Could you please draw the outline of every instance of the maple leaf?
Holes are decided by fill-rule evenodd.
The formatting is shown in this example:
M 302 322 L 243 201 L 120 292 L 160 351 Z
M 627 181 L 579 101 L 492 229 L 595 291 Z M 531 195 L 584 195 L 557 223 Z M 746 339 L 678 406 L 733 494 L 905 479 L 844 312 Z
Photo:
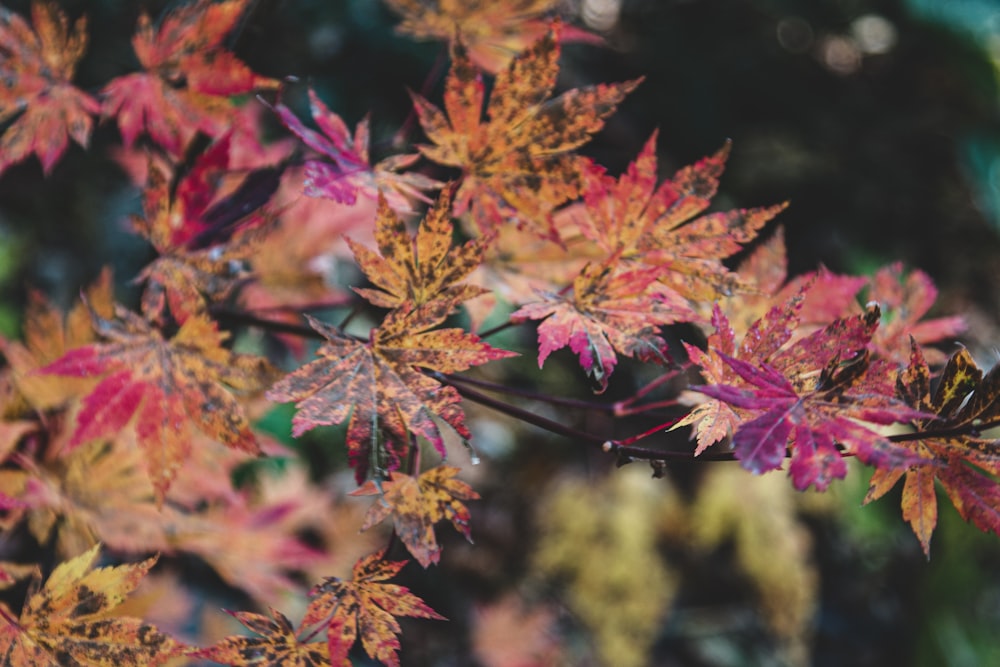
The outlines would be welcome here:
M 707 352 L 684 341 L 682 343 L 691 361 L 700 368 L 701 375 L 706 384 L 716 385 L 725 384 L 738 384 L 740 379 L 724 361 L 720 355 L 738 356 L 735 332 L 717 302 L 714 307 L 711 322 L 715 329 L 707 338 Z M 741 423 L 740 415 L 726 402 L 714 399 L 700 400 L 682 419 L 672 426 L 670 430 L 693 425 L 692 437 L 696 438 L 697 444 L 694 455 L 698 456 L 709 447 L 731 435 Z M 788 314 L 794 317 L 794 307 Z
M 929 558 L 930 541 L 937 522 L 938 513 L 935 480 L 940 482 L 961 516 L 983 530 L 1000 534 L 1000 486 L 994 477 L 1000 473 L 1000 449 L 998 442 L 975 437 L 979 430 L 1000 422 L 1000 368 L 994 368 L 984 376 L 966 349 L 962 348 L 950 358 L 933 389 L 929 367 L 918 343 L 912 340 L 910 363 L 897 380 L 898 391 L 910 405 L 930 414 L 927 418 L 912 421 L 917 430 L 911 437 L 898 443 L 912 452 L 916 459 L 908 469 L 875 469 L 864 503 L 868 503 L 882 496 L 905 476 L 902 498 L 902 513 L 920 542 L 925 555 Z
M 276 226 L 277 217 L 254 201 L 249 205 L 253 210 L 238 209 L 221 229 L 216 220 L 221 202 L 210 205 L 228 159 L 229 135 L 215 142 L 180 181 L 172 197 L 166 175 L 150 163 L 149 181 L 143 193 L 143 217 L 133 217 L 133 228 L 153 245 L 159 255 L 136 276 L 136 282 L 146 282 L 142 297 L 142 313 L 152 321 L 163 324 L 168 306 L 175 322 L 182 324 L 191 316 L 205 313 L 209 303 L 225 299 L 251 275 L 248 264 L 269 232 Z M 211 234 L 221 234 L 229 238 L 206 247 L 200 247 L 200 240 Z
M 859 289 L 863 280 L 837 276 L 821 271 L 802 280 L 795 280 L 766 301 L 775 304 L 749 325 L 739 322 L 735 327 L 727 317 L 727 312 L 736 311 L 737 318 L 745 318 L 750 314 L 728 299 L 714 303 L 711 322 L 715 330 L 708 337 L 706 351 L 683 341 L 689 359 L 700 368 L 706 384 L 739 386 L 748 385 L 720 355 L 725 355 L 752 363 L 770 363 L 779 350 L 815 332 L 817 313 L 825 313 L 819 320 L 830 324 L 826 314 L 828 306 L 844 310 L 844 298 L 848 299 Z M 718 400 L 685 396 L 686 400 L 695 403 L 694 409 L 671 428 L 692 425 L 697 439 L 696 455 L 732 434 L 748 414 L 740 408 Z M 754 301 L 755 294 L 745 295 L 753 313 L 761 306 Z M 742 333 L 741 343 L 737 344 L 738 332 Z M 794 284 L 797 288 L 793 291 L 786 288 Z
M 37 578 L 31 588 L 19 619 L 15 620 L 6 605 L 0 606 L 0 654 L 4 665 L 31 667 L 78 665 L 157 665 L 182 652 L 183 647 L 176 641 L 140 619 L 114 616 L 113 611 L 134 589 L 156 561 L 155 557 L 139 563 L 93 569 L 100 545 L 95 545 L 90 550 L 56 567 L 40 590 Z
M 235 354 L 220 346 L 228 334 L 218 330 L 214 322 L 203 316 L 189 317 L 170 341 L 135 314 L 117 306 L 117 320 L 106 320 L 94 315 L 95 329 L 110 342 L 92 344 L 74 349 L 38 372 L 76 377 L 105 376 L 84 400 L 69 447 L 74 447 L 92 440 L 113 437 L 129 425 L 147 456 L 147 466 L 159 498 L 166 491 L 191 447 L 191 424 L 206 435 L 230 447 L 252 453 L 258 452 L 259 448 L 239 403 L 226 387 L 249 391 L 260 389 L 273 372 L 262 358 Z
M 171 513 L 169 545 L 174 549 L 197 555 L 213 568 L 221 578 L 235 588 L 240 588 L 257 601 L 277 601 L 295 591 L 301 592 L 301 586 L 290 573 L 300 572 L 321 562 L 322 552 L 302 540 L 301 533 L 311 528 L 308 519 L 328 510 L 327 498 L 320 490 L 306 487 L 306 479 L 301 474 L 291 477 L 299 482 L 297 496 L 275 499 L 242 493 L 230 493 L 228 497 L 207 504 L 205 500 L 193 499 L 197 504 L 186 512 Z M 175 499 L 171 488 L 170 502 Z
M 616 271 L 617 259 L 613 258 L 606 263 L 587 265 L 574 280 L 571 298 L 561 294 L 543 293 L 544 300 L 524 305 L 510 316 L 516 322 L 528 319 L 545 319 L 538 327 L 539 351 L 539 368 L 551 352 L 568 345 L 579 357 L 581 365 L 594 381 L 597 394 L 607 389 L 609 377 L 617 364 L 616 352 L 645 361 L 665 362 L 669 359 L 666 342 L 656 334 L 660 325 L 694 318 L 694 314 L 683 299 L 657 282 L 657 272 L 650 270 Z
M 139 553 L 166 549 L 165 518 L 156 505 L 154 489 L 144 468 L 141 452 L 118 441 L 90 443 L 44 461 L 26 463 L 25 470 L 6 470 L 0 473 L 0 488 L 4 494 L 21 504 L 18 521 L 22 512 L 31 533 L 41 543 L 47 543 L 55 531 L 57 552 L 66 557 L 77 555 L 99 542 L 119 551 Z
M 558 239 L 549 217 L 553 209 L 579 195 L 583 176 L 591 161 L 572 152 L 603 127 L 604 120 L 641 80 L 577 88 L 552 98 L 558 70 L 560 24 L 554 21 L 549 32 L 516 58 L 496 77 L 486 110 L 486 121 L 481 120 L 485 92 L 482 77 L 470 61 L 466 48 L 457 42 L 452 49 L 452 65 L 445 83 L 443 112 L 418 94 L 411 94 L 419 120 L 432 145 L 418 146 L 423 155 L 436 163 L 462 169 L 463 179 L 455 198 L 454 214 L 461 215 L 470 209 L 482 232 L 488 232 L 511 219 L 547 238 Z
M 391 311 L 380 326 L 371 331 L 367 342 L 346 336 L 338 330 L 308 316 L 308 323 L 328 341 L 317 351 L 320 358 L 291 373 L 274 385 L 265 395 L 271 401 L 296 401 L 297 413 L 293 419 L 293 435 L 297 436 L 317 426 L 342 423 L 350 415 L 347 437 L 349 461 L 360 485 L 365 479 L 371 467 L 379 471 L 398 469 L 401 453 L 408 451 L 410 433 L 427 438 L 443 457 L 446 450 L 435 416 L 447 423 L 463 438 L 470 438 L 457 391 L 434 380 L 419 369 L 448 373 L 456 372 L 516 354 L 493 347 L 458 328 L 430 330 L 445 320 L 454 307 L 454 302 L 437 300 L 412 309 Z M 377 445 L 380 434 L 387 440 L 383 449 Z
M 753 291 L 755 287 L 724 266 L 722 260 L 741 250 L 743 245 L 754 239 L 762 226 L 785 208 L 786 204 L 754 209 L 743 209 L 699 215 L 707 208 L 716 191 L 729 151 L 729 143 L 715 154 L 677 172 L 674 177 L 657 186 L 656 132 L 653 132 L 640 153 L 618 179 L 604 175 L 598 170 L 591 170 L 584 193 L 584 207 L 574 218 L 582 233 L 609 254 L 617 254 L 624 262 L 658 267 L 660 281 L 678 294 L 695 302 L 708 302 L 737 291 Z
M 283 103 L 273 108 L 282 123 L 310 148 L 333 162 L 311 159 L 305 161 L 305 194 L 312 197 L 326 197 L 348 205 L 354 204 L 359 193 L 373 200 L 380 191 L 394 209 L 403 213 L 412 211 L 410 199 L 429 201 L 424 192 L 442 187 L 440 182 L 418 173 L 399 171 L 412 165 L 420 156 L 416 153 L 389 157 L 372 166 L 369 157 L 370 128 L 367 117 L 358 124 L 353 137 L 343 120 L 326 106 L 311 88 L 309 94 L 311 115 L 322 133 L 307 128 Z
M 511 2 L 499 2 L 495 0 L 438 0 L 434 2 L 419 0 L 386 0 L 389 6 L 405 18 L 396 30 L 420 39 L 434 39 L 450 41 L 461 39 L 467 46 L 471 61 L 487 72 L 495 73 L 507 66 L 513 54 L 523 51 L 547 31 L 549 23 L 544 17 L 561 4 L 556 0 L 515 0 Z M 598 43 L 602 41 L 597 35 L 572 27 L 566 27 L 561 34 L 561 40 Z
M 384 551 L 379 551 L 359 559 L 354 566 L 351 581 L 345 581 L 338 578 L 328 578 L 311 591 L 309 604 L 301 625 L 306 628 L 322 623 L 327 627 L 331 664 L 338 665 L 343 664 L 351 647 L 360 638 L 363 648 L 369 656 L 392 667 L 399 667 L 398 655 L 400 627 L 396 617 L 404 616 L 446 620 L 404 586 L 382 583 L 396 575 L 407 561 L 383 561 Z
M 361 269 L 380 290 L 355 288 L 356 292 L 375 305 L 384 308 L 398 308 L 408 304 L 420 306 L 434 300 L 461 302 L 485 293 L 485 289 L 471 285 L 458 283 L 464 279 L 481 263 L 484 251 L 490 240 L 488 236 L 469 241 L 459 248 L 452 248 L 453 227 L 450 219 L 451 193 L 447 189 L 424 217 L 412 241 L 404 223 L 392 209 L 385 198 L 380 197 L 375 223 L 376 227 L 375 238 L 380 254 L 348 239 L 348 243 Z
M 887 468 L 904 468 L 920 460 L 911 451 L 895 444 L 862 423 L 885 424 L 908 421 L 925 415 L 897 398 L 892 384 L 893 366 L 882 360 L 871 361 L 866 348 L 879 321 L 879 308 L 873 307 L 863 315 L 837 320 L 825 328 L 775 353 L 768 362 L 754 364 L 719 353 L 720 357 L 745 384 L 741 387 L 727 384 L 695 387 L 696 391 L 749 411 L 752 419 L 743 420 L 733 436 L 734 453 L 745 469 L 757 474 L 779 468 L 790 446 L 791 452 L 790 476 L 796 489 L 803 490 L 812 485 L 823 491 L 834 478 L 844 478 L 846 469 L 838 444 L 867 464 Z
M 886 322 L 873 337 L 872 346 L 883 357 L 904 365 L 909 359 L 911 336 L 918 344 L 925 345 L 954 337 L 966 330 L 966 324 L 961 316 L 944 317 L 920 321 L 933 305 L 937 296 L 937 290 L 929 276 L 922 271 L 914 270 L 904 277 L 901 263 L 897 262 L 878 270 L 872 278 L 868 299 L 878 302 L 886 313 Z M 944 363 L 946 357 L 941 351 L 929 347 L 924 354 L 930 364 Z
M 256 75 L 230 52 L 222 48 L 222 42 L 243 14 L 249 0 L 198 1 L 167 13 L 155 29 L 149 15 L 142 13 L 132 44 L 140 65 L 147 71 L 116 77 L 103 90 L 102 114 L 106 117 L 115 116 L 126 146 L 130 146 L 144 129 L 155 142 L 175 156 L 180 156 L 197 130 L 216 138 L 229 127 L 228 115 L 234 107 L 230 97 L 261 89 L 278 87 L 277 81 Z
M 236 667 L 317 667 L 331 664 L 328 645 L 326 641 L 310 642 L 300 642 L 289 618 L 271 607 L 270 616 L 249 612 L 227 612 L 259 637 L 234 636 L 226 637 L 214 646 L 191 653 L 192 657 L 206 659 Z
M 471 637 L 472 651 L 479 663 L 486 667 L 543 667 L 549 665 L 564 664 L 567 659 L 559 641 L 558 622 L 559 611 L 554 607 L 546 604 L 530 604 L 516 593 L 506 593 L 499 600 L 475 607 Z
M 836 274 L 823 267 L 787 281 L 787 257 L 783 228 L 779 226 L 768 240 L 756 247 L 736 269 L 742 282 L 753 286 L 753 292 L 743 292 L 726 297 L 719 303 L 735 331 L 743 334 L 774 305 L 783 303 L 805 289 L 805 295 L 799 312 L 795 335 L 801 337 L 811 332 L 815 326 L 825 326 L 835 319 L 855 314 L 859 308 L 856 295 L 868 281 L 865 277 Z M 884 325 L 884 321 L 874 336 L 878 338 Z
M 14 119 L 0 138 L 0 172 L 34 153 L 41 162 L 44 173 L 48 174 L 65 151 L 70 137 L 81 146 L 87 147 L 93 126 L 92 114 L 96 114 L 100 107 L 96 100 L 71 84 L 75 69 L 87 46 L 86 19 L 81 17 L 69 28 L 68 20 L 55 3 L 47 0 L 35 0 L 31 7 L 33 31 L 21 17 L 0 6 L 0 123 Z
M 113 281 L 110 269 L 105 268 L 91 286 L 85 290 L 86 298 L 82 299 L 65 315 L 56 308 L 39 292 L 30 290 L 24 316 L 23 331 L 24 342 L 10 341 L 0 335 L 0 351 L 6 359 L 12 371 L 11 376 L 17 390 L 35 410 L 44 411 L 66 404 L 71 399 L 82 395 L 94 383 L 90 380 L 57 379 L 36 374 L 36 370 L 60 357 L 69 350 L 95 340 L 96 336 L 91 325 L 90 309 L 105 318 L 113 314 Z
M 391 473 L 388 478 L 378 483 L 369 479 L 365 485 L 349 494 L 357 496 L 378 495 L 379 499 L 368 510 L 361 531 L 365 530 L 381 522 L 391 515 L 396 533 L 410 552 L 424 568 L 437 563 L 440 557 L 440 550 L 434 534 L 434 524 L 442 520 L 447 520 L 471 542 L 469 523 L 470 517 L 468 510 L 461 501 L 479 499 L 480 495 L 465 483 L 455 478 L 460 469 L 452 466 L 440 465 L 423 472 L 417 478 L 397 472 Z

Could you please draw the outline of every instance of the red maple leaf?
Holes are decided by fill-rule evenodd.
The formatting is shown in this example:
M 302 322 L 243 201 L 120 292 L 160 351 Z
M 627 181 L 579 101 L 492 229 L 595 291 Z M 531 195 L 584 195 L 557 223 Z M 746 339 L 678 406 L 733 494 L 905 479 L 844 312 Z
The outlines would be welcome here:
M 923 346 L 956 336 L 967 328 L 962 316 L 943 317 L 920 321 L 932 307 L 937 297 L 937 290 L 931 278 L 922 271 L 912 270 L 904 278 L 902 264 L 897 262 L 878 270 L 872 278 L 868 299 L 879 303 L 886 315 L 886 320 L 873 337 L 872 346 L 879 354 L 902 365 L 908 362 L 910 351 L 910 337 Z M 930 364 L 942 364 L 947 356 L 930 347 L 924 353 Z
M 757 474 L 779 468 L 790 447 L 792 457 L 789 473 L 796 488 L 802 490 L 811 485 L 823 491 L 833 479 L 845 477 L 846 468 L 839 445 L 869 465 L 887 468 L 902 468 L 920 461 L 910 450 L 895 444 L 862 423 L 883 424 L 909 421 L 926 415 L 895 397 L 893 366 L 882 360 L 871 361 L 866 348 L 879 321 L 879 310 L 874 306 L 865 315 L 842 319 L 779 351 L 767 362 L 751 363 L 720 353 L 721 359 L 746 383 L 741 387 L 726 384 L 695 387 L 697 391 L 748 411 L 749 417 L 740 424 L 733 437 L 734 452 L 743 467 Z
M 86 19 L 81 16 L 70 30 L 67 18 L 53 1 L 37 0 L 31 6 L 33 31 L 21 17 L 4 8 L 0 8 L 0 53 L 0 124 L 14 119 L 0 137 L 0 172 L 35 153 L 47 175 L 65 151 L 70 137 L 81 146 L 87 147 L 93 124 L 92 115 L 100 111 L 97 101 L 71 84 L 75 69 L 87 46 Z
M 793 338 L 800 323 L 800 314 L 809 289 L 807 285 L 791 298 L 769 309 L 765 314 L 750 325 L 739 344 L 734 329 L 719 303 L 714 306 L 711 322 L 716 330 L 708 336 L 706 351 L 683 341 L 684 346 L 690 360 L 699 367 L 706 384 L 741 386 L 744 381 L 721 356 L 725 355 L 746 361 L 766 362 Z M 717 399 L 699 400 L 694 408 L 672 428 L 692 425 L 698 443 L 694 455 L 699 455 L 711 445 L 722 440 L 733 433 L 746 414 L 740 409 Z
M 359 340 L 345 335 L 337 329 L 309 317 L 309 322 L 327 341 L 317 352 L 320 358 L 289 374 L 267 392 L 268 400 L 295 401 L 298 411 L 293 420 L 293 435 L 297 436 L 317 426 L 342 423 L 350 415 L 347 437 L 349 459 L 360 485 L 372 468 L 379 472 L 397 469 L 402 454 L 408 450 L 411 433 L 428 439 L 441 455 L 445 454 L 444 442 L 436 419 L 441 419 L 464 438 L 470 438 L 457 391 L 431 378 L 422 369 L 446 373 L 460 371 L 515 354 L 494 348 L 473 335 L 456 328 L 431 330 L 446 318 L 454 308 L 455 301 L 436 300 L 416 308 L 391 311 L 381 325 L 371 330 L 368 341 Z M 385 439 L 384 447 L 377 446 L 380 436 Z
M 150 160 L 146 186 L 143 193 L 143 216 L 133 216 L 133 228 L 152 244 L 160 256 L 145 267 L 135 280 L 146 283 L 142 298 L 142 312 L 148 319 L 163 323 L 167 304 L 176 322 L 182 323 L 193 314 L 204 313 L 208 304 L 228 297 L 236 287 L 246 282 L 250 274 L 249 261 L 257 252 L 262 241 L 277 224 L 277 215 L 265 205 L 277 183 L 277 171 L 270 175 L 258 172 L 264 178 L 243 177 L 228 195 L 220 198 L 219 192 L 227 178 L 231 135 L 227 134 L 212 144 L 194 162 L 172 188 L 165 174 Z
M 103 115 L 116 117 L 125 145 L 130 146 L 144 129 L 153 140 L 173 155 L 180 156 L 197 130 L 217 138 L 229 127 L 228 115 L 233 108 L 231 97 L 258 89 L 277 87 L 278 81 L 258 76 L 230 52 L 222 48 L 222 42 L 243 14 L 249 0 L 198 1 L 170 12 L 155 27 L 148 14 L 141 14 L 132 45 L 144 72 L 130 74 L 115 78 L 103 90 Z
M 868 282 L 864 277 L 836 274 L 823 267 L 787 280 L 787 256 L 783 229 L 779 226 L 768 240 L 756 247 L 736 269 L 743 282 L 754 286 L 754 291 L 736 294 L 722 300 L 720 305 L 727 318 L 737 332 L 744 333 L 774 305 L 780 305 L 806 289 L 798 317 L 799 323 L 794 334 L 800 337 L 808 334 L 817 326 L 825 326 L 835 319 L 855 314 L 859 309 L 857 294 Z M 876 333 L 877 338 L 884 325 L 884 321 Z
M 247 419 L 237 400 L 227 389 L 250 390 L 259 389 L 271 374 L 270 366 L 261 358 L 234 354 L 220 345 L 227 335 L 218 330 L 215 323 L 202 316 L 188 318 L 169 341 L 147 321 L 118 306 L 115 320 L 105 320 L 93 314 L 95 329 L 110 342 L 91 344 L 71 350 L 38 372 L 78 377 L 105 376 L 84 400 L 69 447 L 74 447 L 96 439 L 116 437 L 126 426 L 131 429 L 146 455 L 147 466 L 160 499 L 187 457 L 192 444 L 191 426 L 227 446 L 253 453 L 260 451 Z

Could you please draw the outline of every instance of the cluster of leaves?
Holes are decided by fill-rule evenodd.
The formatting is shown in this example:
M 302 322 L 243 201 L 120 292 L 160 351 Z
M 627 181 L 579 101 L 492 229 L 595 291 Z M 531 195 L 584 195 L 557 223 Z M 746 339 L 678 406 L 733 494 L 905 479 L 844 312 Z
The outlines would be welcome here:
M 283 101 L 279 82 L 253 72 L 222 44 L 247 8 L 247 0 L 197 0 L 153 21 L 143 14 L 132 43 L 142 71 L 111 80 L 94 98 L 71 83 L 87 41 L 84 17 L 73 25 L 51 1 L 35 0 L 30 22 L 5 10 L 0 31 L 2 83 L 0 170 L 35 153 L 48 174 L 73 140 L 86 147 L 95 115 L 115 119 L 144 205 L 132 227 L 157 253 L 136 278 L 143 291 L 135 311 L 116 302 L 107 272 L 65 318 L 40 295 L 32 296 L 21 341 L 0 340 L 6 366 L 0 375 L 0 489 L 6 534 L 55 546 L 63 559 L 42 589 L 32 583 L 19 619 L 4 606 L 0 646 L 8 664 L 154 664 L 183 655 L 232 664 L 345 665 L 355 644 L 375 661 L 399 665 L 399 617 L 442 618 L 407 588 L 388 582 L 405 566 L 381 548 L 359 556 L 348 579 L 326 577 L 308 593 L 304 617 L 296 627 L 281 611 L 232 613 L 257 637 L 231 636 L 199 649 L 115 610 L 155 561 L 91 570 L 100 542 L 121 555 L 193 553 L 262 605 L 297 585 L 290 572 L 313 574 L 324 558 L 303 536 L 338 498 L 316 486 L 295 497 L 231 486 L 235 469 L 249 456 L 283 458 L 287 453 L 255 426 L 269 403 L 294 402 L 293 439 L 321 426 L 346 424 L 344 446 L 361 496 L 376 496 L 359 526 L 364 531 L 391 518 L 395 537 L 424 569 L 441 558 L 434 527 L 444 519 L 471 540 L 469 502 L 479 495 L 444 461 L 452 435 L 470 444 L 463 400 L 478 401 L 535 424 L 557 426 L 474 389 L 504 387 L 458 374 L 515 355 L 484 340 L 501 328 L 537 321 L 538 366 L 568 346 L 599 394 L 607 389 L 622 356 L 659 367 L 659 385 L 689 370 L 702 375 L 684 395 L 691 409 L 670 423 L 690 426 L 698 445 L 690 453 L 635 447 L 637 437 L 602 444 L 621 461 L 647 459 L 660 474 L 667 459 L 715 453 L 759 474 L 787 466 L 795 489 L 823 489 L 846 474 L 845 456 L 854 456 L 875 469 L 868 499 L 876 499 L 904 477 L 903 512 L 927 553 L 937 516 L 935 478 L 963 517 L 985 530 L 1000 532 L 1000 451 L 982 432 L 1000 422 L 998 371 L 983 374 L 964 350 L 949 358 L 923 345 L 954 337 L 963 325 L 956 317 L 921 322 L 936 294 L 926 275 L 888 266 L 869 279 L 817 271 L 788 281 L 780 228 L 734 271 L 725 261 L 751 244 L 786 204 L 709 213 L 730 146 L 660 181 L 654 132 L 629 167 L 616 178 L 580 151 L 641 80 L 556 91 L 561 39 L 590 37 L 543 18 L 555 2 L 531 0 L 496 11 L 491 3 L 388 3 L 406 16 L 401 30 L 452 42 L 442 106 L 413 93 L 413 111 L 429 142 L 372 164 L 367 120 L 353 131 L 310 90 L 311 125 Z M 323 267 L 333 260 L 353 264 L 370 283 L 347 292 L 329 281 Z M 671 346 L 669 326 L 682 322 L 705 332 L 704 345 Z M 284 141 L 261 141 L 262 114 L 272 114 L 291 134 Z M 498 329 L 479 328 L 498 303 L 511 315 Z M 272 356 L 245 331 L 273 333 Z M 621 415 L 650 410 L 643 389 Z M 303 339 L 320 341 L 314 360 L 302 363 Z M 326 321 L 336 304 L 353 308 L 340 325 Z M 7 564 L 0 573 L 13 582 L 26 568 Z M 411 219 L 423 203 L 431 204 L 411 233 Z

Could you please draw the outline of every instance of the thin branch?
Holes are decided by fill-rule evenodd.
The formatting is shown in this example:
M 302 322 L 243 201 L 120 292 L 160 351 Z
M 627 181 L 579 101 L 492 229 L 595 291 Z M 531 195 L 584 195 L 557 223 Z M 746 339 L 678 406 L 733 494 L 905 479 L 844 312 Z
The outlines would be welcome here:
M 505 385 L 484 380 L 449 374 L 441 374 L 442 378 L 446 378 L 449 383 L 460 383 L 481 388 L 486 390 L 557 405 L 588 410 L 597 410 L 611 414 L 614 410 L 614 405 L 592 401 L 550 395 L 524 388 Z
M 220 305 L 210 306 L 211 313 L 221 319 L 228 320 L 234 323 L 260 328 L 272 333 L 283 333 L 320 341 L 326 340 L 322 334 L 308 325 L 283 322 L 259 317 L 249 312 L 242 310 Z M 365 338 L 348 334 L 343 331 L 341 327 L 336 327 L 342 336 L 360 341 L 366 340 Z
M 509 320 L 501 324 L 493 327 L 485 331 L 480 332 L 476 335 L 484 339 L 492 336 L 511 327 L 523 324 L 521 323 L 516 323 L 510 320 Z
M 933 429 L 908 433 L 896 434 L 886 436 L 889 441 L 896 442 L 904 442 L 937 438 L 945 438 L 959 436 L 977 436 L 983 431 L 1000 425 L 1000 419 L 997 419 L 979 424 L 969 423 L 949 428 Z
M 288 334 L 318 340 L 324 339 L 320 333 L 308 325 L 277 321 L 257 316 L 245 311 L 221 305 L 212 305 L 209 310 L 217 317 L 238 324 L 262 328 L 271 333 L 277 333 Z
M 707 461 L 733 461 L 737 460 L 734 453 L 730 451 L 714 452 L 710 451 L 694 456 L 692 451 L 661 450 L 642 447 L 617 445 L 615 441 L 607 441 L 604 446 L 604 450 L 616 454 L 620 462 L 626 462 L 642 460 L 651 461 L 682 461 L 695 462 L 700 460 Z
M 461 396 L 470 400 L 508 415 L 517 419 L 564 437 L 573 438 L 596 444 L 603 444 L 606 439 L 579 430 L 554 421 L 487 395 L 472 388 L 453 381 L 442 374 L 433 374 L 438 380 L 455 388 Z

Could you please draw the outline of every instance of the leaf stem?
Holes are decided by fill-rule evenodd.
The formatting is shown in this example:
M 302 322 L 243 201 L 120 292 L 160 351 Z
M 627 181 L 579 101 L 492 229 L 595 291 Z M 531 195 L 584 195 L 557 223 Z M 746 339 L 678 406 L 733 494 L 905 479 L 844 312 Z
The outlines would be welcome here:
M 433 84 L 437 81 L 449 60 L 449 49 L 446 44 L 439 52 L 434 63 L 425 79 L 421 88 L 420 95 L 425 98 L 429 96 Z M 410 110 L 403 124 L 392 138 L 391 143 L 394 148 L 404 146 L 407 142 L 407 138 L 418 120 L 415 105 L 410 105 Z
M 613 413 L 616 417 L 622 417 L 645 413 L 661 408 L 674 407 L 680 405 L 679 401 L 675 399 L 668 399 L 636 406 L 623 407 L 623 402 L 618 402 L 611 406 Z
M 674 369 L 668 370 L 650 382 L 643 386 L 634 394 L 628 398 L 614 404 L 614 410 L 616 415 L 622 415 L 635 414 L 635 411 L 630 407 L 639 400 L 652 392 L 664 384 L 673 380 L 682 372 L 687 369 L 681 367 Z

